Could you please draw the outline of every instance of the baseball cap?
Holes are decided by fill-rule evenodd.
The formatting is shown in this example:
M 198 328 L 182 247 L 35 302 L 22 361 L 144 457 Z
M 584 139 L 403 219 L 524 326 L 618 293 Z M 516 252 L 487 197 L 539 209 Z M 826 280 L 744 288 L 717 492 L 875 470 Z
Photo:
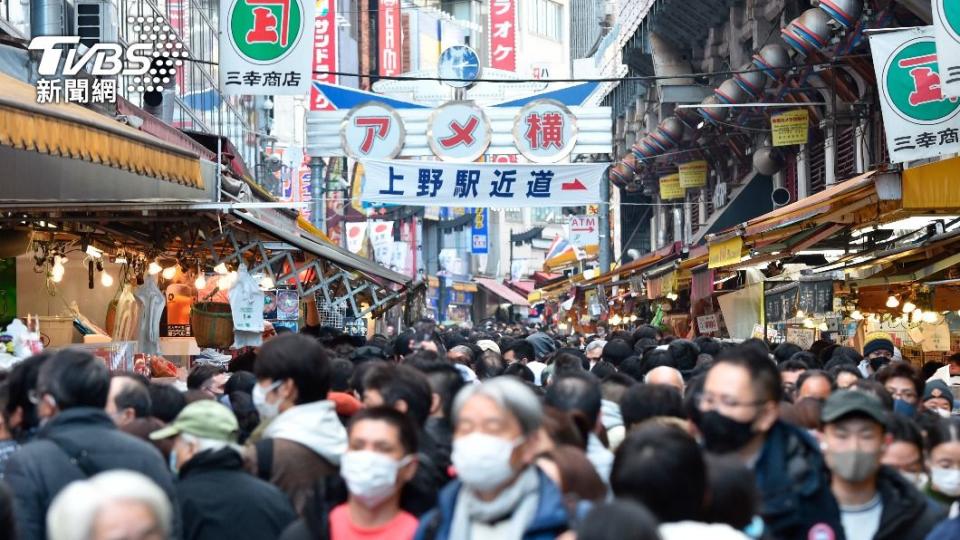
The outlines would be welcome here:
M 492 351 L 498 354 L 502 353 L 500 349 L 496 342 L 489 340 L 483 339 L 485 340 L 477 340 L 476 345 L 484 351 Z
M 175 436 L 184 433 L 203 438 L 229 442 L 236 442 L 239 432 L 239 425 L 232 411 L 224 405 L 212 400 L 200 400 L 186 406 L 178 415 L 171 424 L 159 430 L 150 433 L 149 438 L 154 441 Z
M 867 416 L 881 424 L 886 424 L 886 413 L 879 399 L 872 395 L 865 392 L 853 390 L 840 390 L 832 394 L 825 402 L 821 414 L 821 420 L 825 423 L 832 423 L 850 414 L 857 413 Z

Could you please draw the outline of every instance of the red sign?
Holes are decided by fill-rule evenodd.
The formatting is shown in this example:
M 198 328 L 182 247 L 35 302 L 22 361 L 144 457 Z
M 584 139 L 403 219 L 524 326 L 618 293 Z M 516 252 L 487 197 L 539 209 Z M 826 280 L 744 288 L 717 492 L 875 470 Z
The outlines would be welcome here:
M 315 26 L 313 64 L 313 81 L 331 84 L 337 84 L 338 76 L 330 72 L 337 72 L 337 32 L 335 6 L 335 0 L 318 0 Z M 333 104 L 320 92 L 315 87 L 311 89 L 310 110 L 335 110 Z M 318 71 L 326 73 L 317 74 Z
M 384 76 L 394 76 L 399 74 L 401 69 L 401 35 L 400 0 L 380 0 L 379 7 L 379 63 L 379 75 Z
M 516 49 L 516 34 L 517 0 L 492 0 L 490 4 L 489 23 L 490 47 L 490 67 L 510 71 L 516 71 L 517 58 Z

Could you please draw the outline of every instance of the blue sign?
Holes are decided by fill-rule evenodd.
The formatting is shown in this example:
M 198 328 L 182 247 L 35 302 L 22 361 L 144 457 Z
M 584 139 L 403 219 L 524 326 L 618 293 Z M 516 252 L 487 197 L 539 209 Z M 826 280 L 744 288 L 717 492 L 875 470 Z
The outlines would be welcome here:
M 438 71 L 440 78 L 445 79 L 444 83 L 450 86 L 459 88 L 468 86 L 480 77 L 480 63 L 477 53 L 471 48 L 465 45 L 454 45 L 443 50 L 439 58 Z
M 488 254 L 488 248 L 489 236 L 488 209 L 483 208 L 476 209 L 471 231 L 472 249 L 472 254 Z

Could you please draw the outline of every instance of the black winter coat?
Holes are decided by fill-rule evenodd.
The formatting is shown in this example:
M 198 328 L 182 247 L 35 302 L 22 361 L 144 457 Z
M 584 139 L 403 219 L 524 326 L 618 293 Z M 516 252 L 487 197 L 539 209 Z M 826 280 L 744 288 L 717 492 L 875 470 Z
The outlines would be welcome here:
M 947 510 L 928 498 L 911 484 L 898 472 L 884 465 L 879 471 L 877 479 L 877 488 L 881 496 L 882 508 L 880 524 L 873 540 L 923 540 L 939 522 L 947 518 Z
M 265 540 L 277 539 L 282 532 L 297 516 L 287 496 L 275 486 L 251 475 L 243 470 L 243 460 L 240 454 L 231 447 L 218 450 L 210 450 L 197 454 L 181 467 L 176 488 L 183 515 L 185 540 L 218 540 L 228 538 L 247 538 Z
M 60 412 L 39 431 L 36 438 L 11 456 L 6 469 L 5 478 L 14 495 L 15 515 L 19 540 L 46 540 L 46 513 L 54 497 L 69 483 L 103 471 L 122 469 L 136 471 L 150 478 L 168 494 L 176 510 L 177 506 L 173 479 L 166 462 L 157 449 L 148 443 L 118 430 L 110 418 L 102 409 L 90 407 L 77 407 Z M 73 448 L 86 454 L 78 463 L 73 462 L 64 449 Z M 174 534 L 179 537 L 180 525 L 179 512 L 175 511 Z M 59 447 L 53 440 L 62 442 Z

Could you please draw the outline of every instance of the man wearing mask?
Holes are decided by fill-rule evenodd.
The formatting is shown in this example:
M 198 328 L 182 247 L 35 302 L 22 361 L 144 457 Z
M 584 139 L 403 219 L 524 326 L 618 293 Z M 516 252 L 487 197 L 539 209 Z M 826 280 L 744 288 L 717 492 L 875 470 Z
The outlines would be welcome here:
M 949 386 L 943 381 L 939 379 L 931 379 L 925 385 L 921 402 L 924 410 L 928 410 L 936 413 L 945 418 L 950 417 L 953 406 L 954 396 Z
M 781 379 L 776 367 L 766 356 L 751 348 L 740 347 L 721 354 L 706 376 L 703 392 L 697 397 L 698 408 L 694 418 L 706 450 L 714 453 L 735 455 L 754 471 L 761 496 L 760 514 L 773 537 L 787 539 L 828 538 L 843 540 L 839 509 L 830 489 L 829 475 L 815 441 L 803 430 L 778 420 L 779 406 L 783 391 Z
M 296 519 L 296 515 L 285 494 L 276 487 L 245 472 L 239 447 L 234 446 L 239 432 L 239 425 L 233 413 L 226 406 L 211 400 L 200 400 L 185 407 L 171 425 L 149 434 L 152 440 L 174 438 L 172 451 L 169 458 L 170 469 L 178 478 L 176 488 L 184 519 L 184 540 L 212 540 L 224 538 L 254 538 L 268 540 L 277 538 L 288 525 Z
M 946 514 L 945 510 L 929 500 L 898 472 L 880 464 L 881 457 L 893 438 L 885 434 L 886 413 L 879 399 L 869 394 L 858 391 L 839 391 L 828 398 L 823 409 L 821 419 L 825 425 L 821 446 L 828 466 L 832 472 L 831 488 L 840 506 L 842 522 L 847 540 L 922 540 Z
M 332 370 L 326 350 L 314 339 L 305 335 L 288 334 L 277 337 L 264 344 L 259 353 L 254 369 L 258 381 L 253 390 L 253 400 L 263 423 L 251 436 L 244 452 L 245 465 L 249 471 L 277 486 L 289 496 L 297 512 L 302 514 L 307 500 L 314 492 L 318 481 L 336 473 L 340 458 L 346 447 L 346 432 L 337 415 L 334 403 L 326 399 L 331 384 Z
M 892 339 L 890 335 L 884 332 L 873 332 L 865 336 L 863 348 L 863 358 L 858 367 L 865 378 L 868 377 L 892 361 L 895 353 L 895 347 Z

